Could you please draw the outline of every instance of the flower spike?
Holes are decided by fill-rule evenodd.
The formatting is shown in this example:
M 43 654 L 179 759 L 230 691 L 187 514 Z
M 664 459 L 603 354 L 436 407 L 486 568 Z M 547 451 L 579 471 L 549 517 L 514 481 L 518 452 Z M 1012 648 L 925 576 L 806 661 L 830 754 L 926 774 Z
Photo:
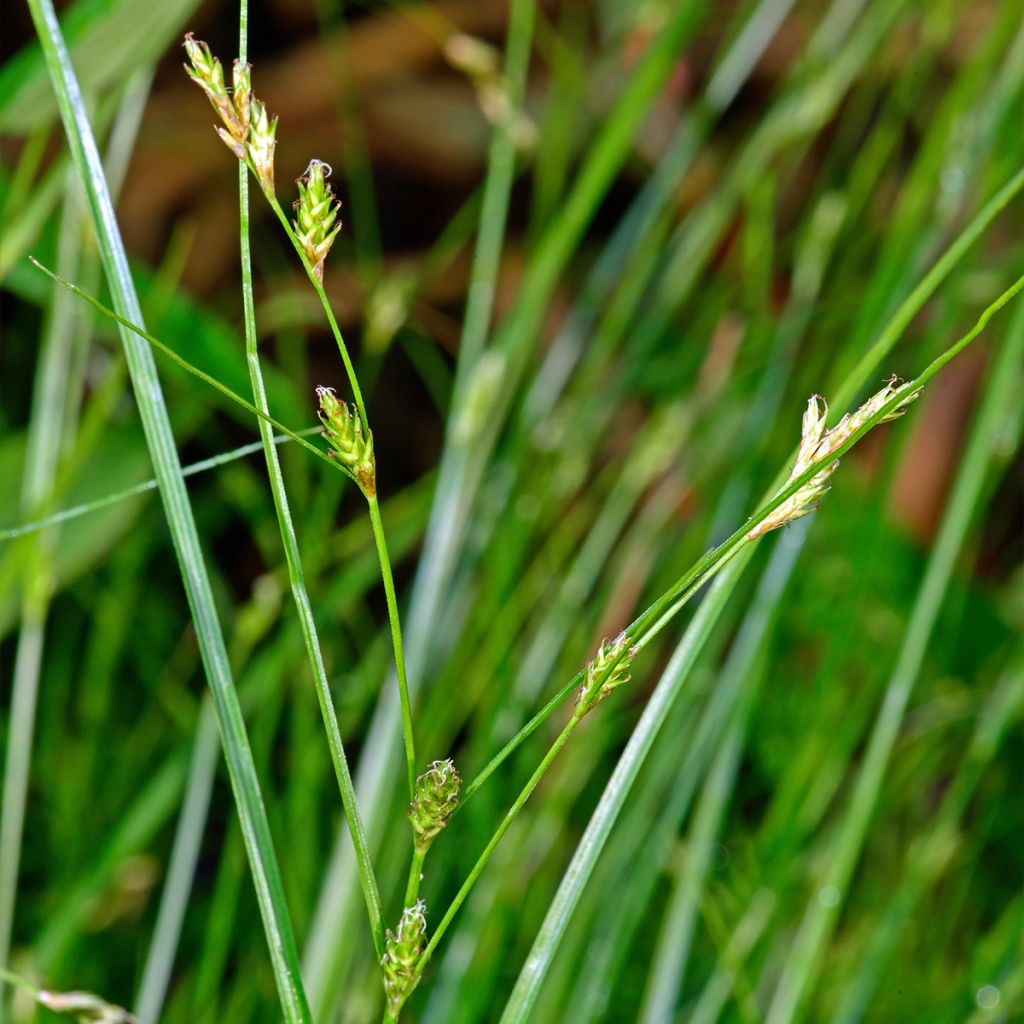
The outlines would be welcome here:
M 252 168 L 266 196 L 272 199 L 275 193 L 274 176 L 274 153 L 276 146 L 276 130 L 278 122 L 277 116 L 270 120 L 264 103 L 253 97 L 250 104 L 251 123 L 247 148 Z
M 331 388 L 319 386 L 316 390 L 320 405 L 319 416 L 325 428 L 323 435 L 332 447 L 332 454 L 356 481 L 367 498 L 376 494 L 375 471 L 372 431 L 367 430 L 364 436 L 362 423 L 358 412 L 349 408 L 348 404 L 338 399 Z
M 327 180 L 332 172 L 330 165 L 313 158 L 304 175 L 298 179 L 299 198 L 295 205 L 297 219 L 294 223 L 296 234 L 303 247 L 317 279 L 322 282 L 324 261 L 341 227 L 341 222 L 337 219 L 340 206 Z
M 584 714 L 596 706 L 615 689 L 631 680 L 628 670 L 629 665 L 636 658 L 637 648 L 629 646 L 627 635 L 623 631 L 612 641 L 603 640 L 594 659 L 587 665 L 584 684 L 578 695 L 576 706 L 578 714 Z
M 224 125 L 216 128 L 218 135 L 239 159 L 245 159 L 245 144 L 249 129 L 249 101 L 250 91 L 248 67 L 236 62 L 233 71 L 234 99 L 229 95 L 225 82 L 222 64 L 212 54 L 207 43 L 195 39 L 191 32 L 185 36 L 184 44 L 189 63 L 185 64 L 185 69 L 190 78 L 203 89 Z
M 426 934 L 425 903 L 419 899 L 414 905 L 405 909 L 394 932 L 388 929 L 385 936 L 385 952 L 381 960 L 385 993 L 389 1009 L 393 1015 L 398 1012 L 416 986 L 419 979 L 415 969 Z
M 852 413 L 844 415 L 832 430 L 825 430 L 828 408 L 824 399 L 816 395 L 811 397 L 803 417 L 801 442 L 789 480 L 794 480 L 815 465 L 822 464 L 822 469 L 777 508 L 764 520 L 747 533 L 746 539 L 754 540 L 775 529 L 793 522 L 815 510 L 830 486 L 830 479 L 839 463 L 832 455 L 840 447 L 900 391 L 907 390 L 900 402 L 878 422 L 889 422 L 903 416 L 908 406 L 921 394 L 921 389 L 910 391 L 908 385 L 901 385 L 895 376 L 888 380 L 883 388 Z
M 433 762 L 425 773 L 417 778 L 415 784 L 415 796 L 408 813 L 415 835 L 415 844 L 418 851 L 425 852 L 439 832 L 447 825 L 448 820 L 458 806 L 461 780 L 451 759 Z

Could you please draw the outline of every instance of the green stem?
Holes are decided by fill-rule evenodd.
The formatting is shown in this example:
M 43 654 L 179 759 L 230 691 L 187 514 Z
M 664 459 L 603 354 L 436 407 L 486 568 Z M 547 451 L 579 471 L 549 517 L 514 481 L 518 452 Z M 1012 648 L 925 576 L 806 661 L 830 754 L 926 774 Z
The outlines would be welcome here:
M 279 528 L 287 563 L 290 583 L 325 728 L 331 757 L 352 839 L 377 958 L 383 955 L 383 920 L 380 895 L 332 698 L 315 621 L 305 583 L 303 566 L 271 423 L 265 418 L 259 418 L 259 427 Z M 241 162 L 238 167 L 241 265 L 246 355 L 255 406 L 265 417 L 269 416 L 268 402 L 259 358 L 254 306 L 249 226 L 249 185 L 247 168 Z M 240 21 L 239 60 L 246 61 L 248 0 L 240 0 Z
M 414 905 L 418 899 L 422 873 L 422 869 L 427 850 L 415 845 L 411 861 L 405 896 L 404 905 L 407 908 Z
M 68 521 L 131 498 L 149 493 L 157 489 L 157 481 L 151 478 L 131 487 L 107 494 L 92 501 L 81 503 L 39 519 L 34 519 L 0 531 L 0 542 L 7 541 Z M 199 474 L 245 457 L 262 449 L 262 443 L 257 441 L 223 452 L 218 455 L 182 466 L 183 476 L 187 477 Z M 280 434 L 274 437 L 274 444 L 278 445 L 289 440 L 288 435 Z M 320 428 L 311 428 L 299 434 L 320 433 Z
M 415 787 L 416 758 L 409 692 L 400 622 L 391 566 L 377 496 L 373 494 L 367 497 L 370 518 L 380 564 L 380 569 L 385 591 L 391 636 L 394 653 L 399 690 L 407 773 L 407 781 L 410 799 L 414 799 Z
M 369 509 L 380 565 L 381 576 L 385 589 L 391 636 L 400 696 L 403 734 L 407 765 L 407 782 L 411 800 L 414 793 L 416 762 L 408 684 L 399 616 L 393 581 L 393 575 L 376 496 L 368 497 Z M 267 195 L 268 200 L 300 258 L 310 281 L 319 298 L 334 337 L 346 371 L 355 403 L 365 432 L 369 436 L 370 428 L 363 398 L 354 367 L 328 298 L 276 196 Z
M 50 279 L 71 291 L 86 301 L 102 314 L 146 341 L 180 367 L 204 382 L 261 420 L 269 424 L 293 441 L 335 469 L 346 472 L 341 465 L 324 451 L 307 441 L 302 435 L 310 431 L 296 432 L 261 410 L 218 380 L 187 361 L 170 347 L 149 333 L 140 325 L 108 308 L 93 296 L 53 272 L 31 256 L 30 261 Z
M 294 229 L 275 196 L 266 195 L 268 201 L 279 220 L 301 261 L 309 279 L 320 300 L 342 359 L 353 395 L 353 399 L 359 412 L 363 427 L 368 431 L 369 427 L 364 401 L 352 361 L 332 309 L 321 282 L 317 277 L 303 247 L 296 236 Z

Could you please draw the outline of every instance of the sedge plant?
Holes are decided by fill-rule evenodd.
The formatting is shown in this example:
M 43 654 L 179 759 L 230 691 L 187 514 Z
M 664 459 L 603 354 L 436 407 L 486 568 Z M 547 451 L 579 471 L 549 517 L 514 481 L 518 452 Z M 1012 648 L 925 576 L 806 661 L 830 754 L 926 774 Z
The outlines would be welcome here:
M 614 715 L 624 691 L 640 699 L 629 679 L 638 659 L 709 583 L 713 585 L 644 713 L 567 874 L 514 991 L 503 1020 L 527 1020 L 599 852 L 704 637 L 710 631 L 763 537 L 808 515 L 827 497 L 840 457 L 878 425 L 902 417 L 936 373 L 983 329 L 991 317 L 1022 288 L 1019 280 L 982 314 L 973 330 L 906 384 L 891 377 L 855 406 L 907 324 L 992 218 L 1021 189 L 1021 175 L 1015 176 L 936 264 L 870 351 L 831 395 L 835 409 L 852 409 L 830 427 L 828 404 L 816 395 L 806 403 L 797 453 L 755 514 L 681 572 L 672 563 L 673 580 L 629 626 L 597 645 L 590 661 L 479 770 L 466 775 L 448 758 L 419 766 L 413 730 L 429 732 L 413 704 L 391 564 L 379 503 L 376 452 L 365 400 L 324 285 L 332 247 L 343 229 L 327 163 L 314 157 L 298 181 L 294 220 L 286 215 L 279 201 L 274 159 L 278 124 L 252 90 L 252 70 L 246 62 L 247 11 L 243 4 L 239 56 L 228 77 L 206 45 L 187 37 L 188 73 L 208 96 L 219 118 L 218 135 L 239 162 L 243 300 L 246 357 L 252 391 L 251 400 L 227 388 L 146 331 L 137 312 L 121 303 L 116 313 L 58 277 L 139 343 L 149 343 L 256 419 L 303 644 L 315 684 L 368 913 L 386 1021 L 396 1021 L 488 866 L 509 829 L 559 758 L 585 776 L 588 745 Z M 276 447 L 283 436 L 354 484 L 366 506 L 379 577 L 386 599 L 391 651 L 401 710 L 409 858 L 402 886 L 381 892 L 377 879 L 391 876 L 384 856 L 375 864 L 363 814 L 380 818 L 381 806 L 358 807 L 311 602 Z M 326 383 L 314 392 L 323 443 L 307 441 L 308 431 L 288 428 L 271 414 L 259 354 L 248 237 L 249 180 L 254 179 L 302 264 L 336 341 L 347 384 Z M 430 906 L 420 897 L 424 873 L 436 870 L 429 855 L 482 787 L 563 707 L 560 730 L 501 819 L 490 827 L 486 843 L 447 907 Z M 568 252 L 564 236 L 529 289 L 532 306 L 501 339 L 519 374 L 525 364 L 526 341 Z M 464 394 L 481 387 L 487 372 L 500 381 L 503 364 L 484 348 L 492 291 L 473 292 L 472 368 L 460 361 L 457 384 Z M 764 901 L 753 904 L 748 929 L 731 937 L 729 958 L 715 976 L 715 999 L 732 984 L 736 958 L 747 955 L 765 926 Z M 681 292 L 659 297 L 659 307 L 639 326 L 646 332 L 680 300 Z M 588 181 L 593 205 L 601 193 L 597 178 L 609 178 L 614 161 L 610 152 Z M 281 995 L 288 1019 L 307 1019 L 300 995 Z M 658 83 L 652 68 L 631 102 L 638 111 Z M 809 984 L 810 968 L 788 964 L 784 980 L 797 987 Z M 645 290 L 638 277 L 616 294 L 622 310 Z M 480 484 L 475 472 L 467 469 L 454 489 L 466 497 Z M 494 272 L 501 230 L 488 239 L 488 263 Z M 502 83 L 492 66 L 483 83 L 491 95 Z M 674 44 L 688 29 L 688 13 L 673 24 Z M 384 907 L 401 901 L 401 911 L 386 928 Z M 777 1018 L 789 1019 L 792 1005 L 777 995 Z M 470 815 L 486 816 L 489 811 L 486 798 L 475 800 Z M 740 740 L 730 732 L 729 762 L 734 768 Z M 659 964 L 662 979 L 672 973 L 671 950 Z M 494 200 L 501 215 L 486 222 L 492 227 L 505 216 L 500 193 Z M 64 521 L 48 515 L 20 529 Z M 657 51 L 666 69 L 672 47 L 667 43 Z M 511 149 L 506 145 L 502 166 L 508 184 Z M 572 224 L 581 231 L 586 216 L 577 208 Z M 774 19 L 786 5 L 761 5 Z M 667 220 L 650 221 L 665 238 Z M 616 152 L 626 153 L 625 136 L 615 139 Z M 459 504 L 458 517 L 468 517 L 469 502 Z M 461 421 L 462 443 L 473 434 Z M 480 450 L 494 443 L 489 428 Z M 227 465 L 230 453 L 212 463 Z

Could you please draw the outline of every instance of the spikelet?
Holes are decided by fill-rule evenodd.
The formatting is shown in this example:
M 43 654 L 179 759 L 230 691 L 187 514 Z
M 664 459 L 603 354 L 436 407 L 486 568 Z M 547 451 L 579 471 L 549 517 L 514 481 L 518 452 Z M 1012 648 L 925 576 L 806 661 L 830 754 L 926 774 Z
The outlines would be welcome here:
M 318 281 L 322 281 L 324 261 L 341 227 L 338 213 L 340 206 L 327 179 L 332 172 L 330 165 L 314 158 L 310 163 L 304 175 L 298 179 L 299 198 L 295 205 L 297 216 L 294 225 L 297 237 L 302 245 Z
M 389 1009 L 393 1014 L 398 1012 L 416 986 L 418 979 L 414 968 L 421 953 L 426 932 L 425 903 L 420 899 L 411 907 L 405 908 L 395 931 L 387 930 L 385 936 L 385 952 L 381 960 L 384 988 Z
M 900 385 L 897 377 L 892 377 L 883 388 L 852 413 L 846 415 L 830 430 L 825 429 L 828 411 L 827 403 L 819 395 L 811 396 L 803 417 L 801 442 L 789 480 L 794 480 L 818 463 L 823 468 L 746 535 L 746 540 L 754 540 L 775 529 L 793 522 L 815 510 L 824 494 L 829 490 L 831 477 L 839 463 L 832 455 L 840 447 L 904 387 L 908 391 L 896 406 L 878 422 L 888 422 L 899 418 L 920 394 L 920 389 L 911 392 L 906 385 Z
M 577 697 L 576 708 L 578 714 L 585 714 L 608 696 L 613 690 L 630 681 L 631 677 L 628 672 L 629 666 L 636 656 L 637 648 L 629 646 L 627 635 L 623 631 L 612 641 L 603 641 L 594 659 L 587 665 L 584 684 Z
M 435 837 L 445 826 L 458 805 L 461 780 L 451 759 L 433 762 L 425 773 L 416 778 L 414 797 L 407 815 L 413 827 L 416 849 L 425 853 Z
M 276 146 L 276 132 L 278 121 L 277 117 L 270 118 L 263 103 L 257 99 L 251 98 L 251 123 L 247 146 L 249 160 L 263 191 L 268 198 L 273 197 L 275 192 L 274 175 L 274 154 Z
M 325 428 L 323 435 L 331 446 L 331 454 L 340 462 L 359 485 L 366 497 L 372 497 L 376 494 L 375 471 L 375 461 L 372 432 L 368 431 L 364 435 L 362 423 L 358 412 L 336 397 L 333 389 L 319 386 L 316 390 L 319 402 L 319 416 Z
M 238 158 L 245 160 L 245 145 L 249 129 L 249 112 L 251 88 L 248 66 L 236 61 L 233 70 L 234 99 L 228 92 L 221 63 L 212 54 L 207 43 L 195 39 L 190 32 L 185 38 L 184 45 L 189 62 L 184 65 L 188 75 L 206 94 L 221 120 L 224 126 L 215 128 L 221 138 Z

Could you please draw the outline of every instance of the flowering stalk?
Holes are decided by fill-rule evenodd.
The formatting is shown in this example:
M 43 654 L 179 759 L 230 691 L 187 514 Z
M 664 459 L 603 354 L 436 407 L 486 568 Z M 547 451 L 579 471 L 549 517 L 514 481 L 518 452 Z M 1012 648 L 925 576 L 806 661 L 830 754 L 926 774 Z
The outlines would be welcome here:
M 737 531 L 720 546 L 707 553 L 675 587 L 654 604 L 612 642 L 602 642 L 594 659 L 494 758 L 466 790 L 467 798 L 567 695 L 582 682 L 572 714 L 490 839 L 428 942 L 416 967 L 417 975 L 425 969 L 428 960 L 488 862 L 493 851 L 569 738 L 589 711 L 614 690 L 629 680 L 626 670 L 632 660 L 706 583 L 719 573 L 746 543 L 811 511 L 807 504 L 820 498 L 841 454 L 876 424 L 898 418 L 921 392 L 921 385 L 942 365 L 938 360 L 914 383 L 897 386 L 895 377 L 852 414 L 843 417 L 830 432 L 824 428 L 825 413 L 813 397 L 804 416 L 803 435 L 797 460 L 788 482 L 759 516 L 755 527 Z M 762 531 L 763 523 L 773 524 Z M 1023 277 L 1017 287 L 1024 287 Z
M 330 166 L 314 159 L 299 183 L 298 220 L 292 225 L 277 200 L 274 183 L 274 159 L 277 119 L 269 117 L 264 104 L 251 95 L 249 65 L 238 70 L 237 89 L 245 93 L 238 106 L 228 97 L 220 64 L 205 44 L 188 35 L 184 43 L 191 65 L 186 65 L 187 74 L 205 91 L 227 130 L 220 136 L 257 179 L 266 198 L 293 245 L 320 300 L 345 367 L 359 421 L 361 438 L 357 443 L 353 424 L 336 423 L 344 452 L 334 443 L 330 429 L 327 435 L 340 465 L 355 479 L 366 497 L 386 598 L 400 696 L 409 794 L 413 799 L 416 762 L 408 687 L 397 602 L 388 550 L 376 494 L 375 466 L 372 462 L 372 448 L 353 469 L 344 463 L 358 445 L 372 445 L 372 436 L 357 376 L 339 327 L 322 284 L 324 260 L 340 228 L 337 218 L 337 203 L 327 182 Z M 240 108 L 248 111 L 248 127 L 244 132 Z

